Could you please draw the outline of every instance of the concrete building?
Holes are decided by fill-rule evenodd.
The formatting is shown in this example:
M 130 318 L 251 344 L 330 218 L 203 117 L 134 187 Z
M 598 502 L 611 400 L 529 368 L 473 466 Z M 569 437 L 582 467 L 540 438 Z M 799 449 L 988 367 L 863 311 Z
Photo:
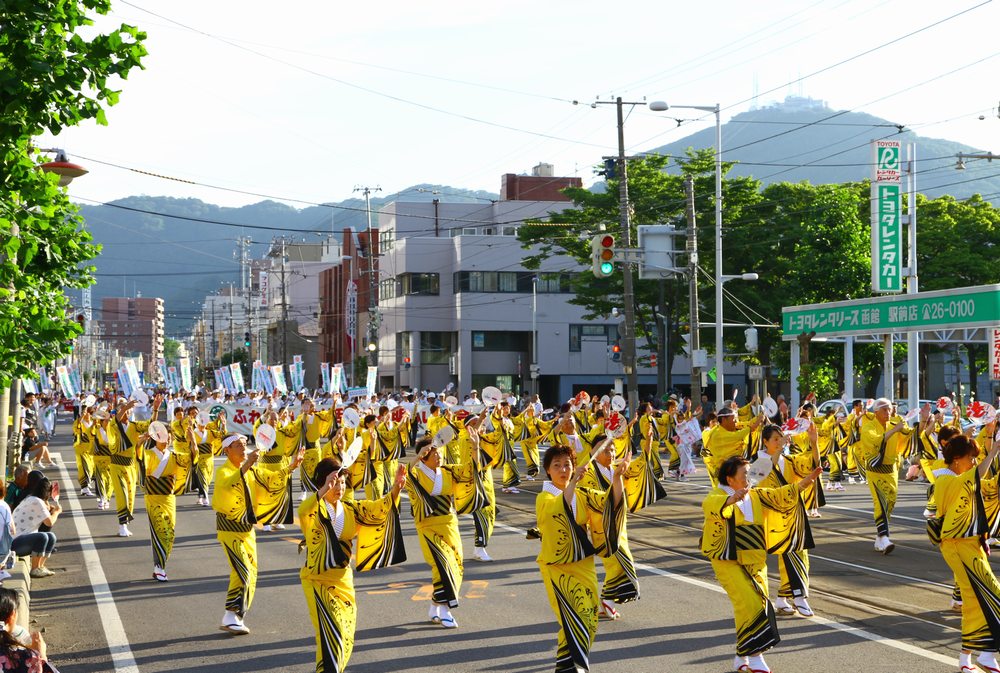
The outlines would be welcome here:
M 318 387 L 320 379 L 320 330 L 321 318 L 320 277 L 323 271 L 341 264 L 341 246 L 331 234 L 318 241 L 294 241 L 287 238 L 275 238 L 267 255 L 269 265 L 266 270 L 266 287 L 261 287 L 262 317 L 258 352 L 255 356 L 269 364 L 290 364 L 295 355 L 303 355 L 306 374 L 305 383 L 310 388 Z
M 530 392 L 533 336 L 537 330 L 538 389 L 546 405 L 560 402 L 580 390 L 608 392 L 623 375 L 621 363 L 611 358 L 610 349 L 619 339 L 619 319 L 584 320 L 582 308 L 571 304 L 570 276 L 584 270 L 573 258 L 549 258 L 538 272 L 525 269 L 521 262 L 527 254 L 515 236 L 522 222 L 571 207 L 561 188 L 580 186 L 579 178 L 553 177 L 548 165 L 540 165 L 531 176 L 505 175 L 503 181 L 504 200 L 483 204 L 392 202 L 379 212 L 380 259 L 378 308 L 381 316 L 378 332 L 378 365 L 381 385 L 441 390 L 451 382 L 461 394 L 492 384 L 506 390 Z M 641 395 L 655 390 L 655 371 L 640 368 Z M 533 200 L 535 194 L 545 194 L 546 199 Z
M 358 379 L 363 386 L 366 370 L 359 368 L 355 373 L 354 364 L 357 359 L 366 357 L 370 325 L 369 312 L 371 285 L 368 280 L 374 273 L 377 278 L 380 260 L 377 255 L 379 242 L 377 229 L 372 229 L 371 245 L 367 231 L 355 232 L 346 228 L 341 235 L 341 263 L 320 272 L 320 317 L 319 336 L 321 360 L 332 364 L 341 363 L 345 366 L 345 373 L 352 386 Z M 375 256 L 370 255 L 372 245 L 375 245 Z
M 106 297 L 102 299 L 100 327 L 102 333 L 101 338 L 108 343 L 124 357 L 142 355 L 142 368 L 148 380 L 155 380 L 156 365 L 158 358 L 163 357 L 164 332 L 164 313 L 163 300 L 159 298 Z

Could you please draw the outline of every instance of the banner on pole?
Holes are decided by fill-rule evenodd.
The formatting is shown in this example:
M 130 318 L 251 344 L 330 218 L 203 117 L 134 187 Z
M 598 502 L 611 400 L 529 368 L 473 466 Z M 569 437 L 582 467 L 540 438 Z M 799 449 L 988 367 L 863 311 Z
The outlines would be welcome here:
M 240 393 L 245 392 L 245 387 L 242 374 L 242 371 L 239 363 L 233 363 L 229 365 L 231 371 L 235 392 Z
M 67 366 L 57 366 L 56 371 L 58 382 L 63 392 L 64 396 L 71 397 L 75 397 L 80 391 L 76 389 L 70 376 L 69 371 Z
M 331 376 L 328 388 L 328 392 L 333 394 L 341 392 L 343 381 L 343 368 L 342 364 L 335 364 L 332 368 Z
M 186 357 L 182 358 L 179 358 L 179 367 L 182 387 L 188 391 L 192 390 L 192 381 L 190 365 L 190 359 Z
M 901 142 L 897 140 L 876 140 L 871 143 L 874 173 L 871 183 L 871 207 L 872 229 L 871 241 L 872 287 L 874 293 L 899 293 L 903 291 L 902 273 L 903 239 L 901 208 Z
M 377 394 L 376 392 L 378 369 L 376 366 L 369 366 L 367 372 L 367 378 L 366 385 L 369 396 Z

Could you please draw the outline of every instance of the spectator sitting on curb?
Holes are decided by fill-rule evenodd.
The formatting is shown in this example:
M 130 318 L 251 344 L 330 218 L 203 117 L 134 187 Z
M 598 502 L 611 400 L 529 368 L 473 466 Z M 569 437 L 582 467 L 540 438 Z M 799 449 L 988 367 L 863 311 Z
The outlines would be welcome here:
M 26 496 L 26 490 L 28 486 L 28 478 L 30 471 L 30 467 L 24 464 L 19 464 L 14 469 L 12 481 L 8 482 L 6 488 L 6 494 L 3 498 L 12 511 Z
M 58 484 L 53 484 L 44 476 L 29 488 L 28 494 L 13 512 L 15 536 L 11 544 L 12 550 L 20 556 L 31 554 L 31 570 L 29 574 L 33 578 L 47 577 L 56 574 L 44 565 L 54 550 L 57 539 L 55 533 L 39 530 L 42 525 L 52 527 L 62 511 L 58 501 L 59 497 Z
M 48 447 L 48 440 L 40 440 L 37 429 L 33 428 L 26 428 L 22 444 L 21 455 L 21 461 L 36 462 L 39 467 L 54 467 Z

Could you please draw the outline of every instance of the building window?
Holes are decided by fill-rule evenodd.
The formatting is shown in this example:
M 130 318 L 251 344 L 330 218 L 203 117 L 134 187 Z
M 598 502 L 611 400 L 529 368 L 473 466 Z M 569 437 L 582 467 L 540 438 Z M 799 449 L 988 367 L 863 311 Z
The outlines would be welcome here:
M 540 293 L 572 293 L 571 281 L 572 275 L 568 273 L 544 273 L 538 275 L 538 282 L 537 291 Z
M 379 287 L 379 300 L 387 300 L 392 299 L 396 296 L 395 292 L 396 288 L 396 284 L 394 280 L 390 279 L 381 281 Z
M 448 364 L 451 353 L 451 342 L 452 338 L 450 332 L 438 332 L 420 331 L 420 360 L 421 364 Z
M 379 229 L 379 251 L 382 253 L 392 250 L 394 243 L 394 229 L 388 227 L 388 229 Z
M 454 293 L 469 292 L 531 293 L 533 273 L 522 271 L 460 271 L 454 273 Z
M 489 331 L 472 331 L 472 350 L 487 351 L 529 352 L 531 338 L 531 332 Z
M 617 325 L 583 324 L 571 324 L 569 327 L 569 352 L 580 352 L 582 349 L 581 345 L 583 340 L 593 341 L 600 340 L 609 345 L 615 343 L 619 338 Z
M 426 295 L 439 295 L 440 291 L 440 274 L 436 273 L 409 273 L 399 275 L 396 280 L 397 296 Z

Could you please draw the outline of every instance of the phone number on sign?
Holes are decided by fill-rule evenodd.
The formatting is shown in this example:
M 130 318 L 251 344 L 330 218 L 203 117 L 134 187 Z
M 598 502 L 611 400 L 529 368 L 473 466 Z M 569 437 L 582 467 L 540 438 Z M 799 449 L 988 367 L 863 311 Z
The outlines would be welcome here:
M 940 320 L 946 318 L 952 319 L 974 317 L 976 305 L 974 300 L 969 299 L 967 300 L 958 300 L 934 302 L 926 304 L 921 307 L 922 320 Z

